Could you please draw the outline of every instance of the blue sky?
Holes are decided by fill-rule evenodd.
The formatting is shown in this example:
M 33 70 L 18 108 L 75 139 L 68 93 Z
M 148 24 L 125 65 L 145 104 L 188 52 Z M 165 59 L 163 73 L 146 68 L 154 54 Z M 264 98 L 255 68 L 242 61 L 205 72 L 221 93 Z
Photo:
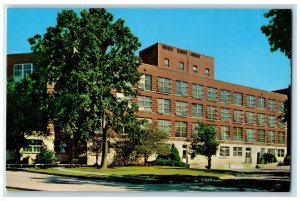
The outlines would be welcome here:
M 119 18 L 123 18 L 130 29 L 139 39 L 142 44 L 140 50 L 145 48 L 157 42 L 164 43 L 210 56 L 215 57 L 215 79 L 246 86 L 252 87 L 269 91 L 287 87 L 290 82 L 290 65 L 288 59 L 280 52 L 270 53 L 269 46 L 266 36 L 260 30 L 261 26 L 269 22 L 262 16 L 268 10 L 248 9 L 179 9 L 154 9 L 114 8 L 109 10 L 114 15 L 115 19 Z M 27 39 L 37 34 L 44 34 L 47 27 L 51 26 L 55 26 L 57 13 L 62 9 L 47 8 L 47 9 L 36 8 L 32 9 L 28 8 L 9 8 L 7 12 L 7 54 L 16 53 L 31 52 Z M 79 12 L 80 8 L 75 10 Z

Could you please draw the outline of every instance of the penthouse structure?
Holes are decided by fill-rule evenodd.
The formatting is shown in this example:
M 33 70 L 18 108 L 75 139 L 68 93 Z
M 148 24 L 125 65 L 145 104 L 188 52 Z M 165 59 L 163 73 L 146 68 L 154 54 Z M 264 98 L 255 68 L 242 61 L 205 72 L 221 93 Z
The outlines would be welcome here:
M 216 155 L 212 157 L 212 168 L 248 168 L 255 167 L 261 154 L 268 152 L 273 153 L 279 161 L 283 161 L 287 148 L 287 136 L 286 125 L 280 121 L 280 116 L 284 110 L 284 102 L 288 97 L 282 94 L 261 90 L 220 81 L 214 79 L 214 58 L 161 43 L 157 43 L 139 52 L 142 62 L 138 70 L 143 74 L 138 86 L 141 94 L 132 100 L 139 105 L 138 117 L 146 119 L 169 134 L 169 143 L 174 143 L 180 153 L 182 159 L 192 167 L 204 168 L 207 164 L 205 156 L 198 156 L 193 159 L 189 155 L 192 136 L 198 121 L 216 126 L 217 138 L 220 144 Z M 23 54 L 21 55 L 8 55 L 7 64 L 7 71 L 8 77 L 12 76 L 17 80 L 34 70 L 31 54 Z M 54 134 L 47 137 L 52 140 L 54 150 L 58 142 L 53 139 Z M 92 156 L 87 156 L 87 164 L 93 164 L 94 160 Z M 67 144 L 60 143 L 60 149 L 70 150 Z M 66 151 L 66 155 L 70 155 L 70 151 Z

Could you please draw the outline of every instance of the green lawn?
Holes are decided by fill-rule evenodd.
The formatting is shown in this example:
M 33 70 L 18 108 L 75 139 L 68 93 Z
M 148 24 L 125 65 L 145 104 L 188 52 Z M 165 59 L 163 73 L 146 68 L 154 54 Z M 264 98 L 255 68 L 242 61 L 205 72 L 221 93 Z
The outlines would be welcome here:
M 74 176 L 82 176 L 91 178 L 92 177 L 101 177 L 122 176 L 131 177 L 138 178 L 136 177 L 145 178 L 155 178 L 159 179 L 163 177 L 164 178 L 171 178 L 175 176 L 178 178 L 181 177 L 189 177 L 194 178 L 199 177 L 203 178 L 208 177 L 213 177 L 217 178 L 222 177 L 233 176 L 232 172 L 224 172 L 209 170 L 211 171 L 203 170 L 199 170 L 184 168 L 175 167 L 157 166 L 131 166 L 127 167 L 108 168 L 104 170 L 92 167 L 63 168 L 49 168 L 45 169 L 37 168 L 25 168 L 25 170 L 44 173 L 53 174 L 65 175 Z

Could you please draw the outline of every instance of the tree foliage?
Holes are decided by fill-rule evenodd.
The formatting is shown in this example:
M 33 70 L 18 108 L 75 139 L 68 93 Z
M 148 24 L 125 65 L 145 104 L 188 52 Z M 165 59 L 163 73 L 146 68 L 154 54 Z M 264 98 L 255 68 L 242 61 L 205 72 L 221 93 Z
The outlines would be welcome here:
M 292 25 L 291 10 L 289 9 L 273 9 L 268 12 L 269 13 L 264 14 L 265 17 L 270 19 L 268 25 L 265 25 L 261 27 L 262 32 L 267 36 L 270 46 L 271 51 L 273 52 L 278 50 L 278 49 L 285 54 L 288 58 L 290 61 L 292 58 Z
M 73 10 L 64 10 L 58 14 L 56 26 L 47 28 L 46 32 L 43 36 L 37 35 L 29 39 L 34 55 L 36 59 L 37 67 L 44 76 L 47 82 L 54 82 L 55 84 L 53 93 L 49 103 L 50 109 L 51 119 L 56 125 L 60 125 L 64 128 L 65 132 L 78 139 L 84 141 L 92 138 L 96 134 L 95 130 L 100 130 L 99 134 L 102 138 L 102 160 L 101 164 L 104 169 L 107 165 L 107 140 L 110 133 L 123 131 L 122 130 L 136 109 L 136 107 L 128 107 L 128 99 L 121 99 L 117 97 L 117 93 L 121 93 L 127 96 L 137 96 L 137 90 L 133 88 L 140 79 L 140 75 L 137 70 L 141 60 L 134 53 L 140 45 L 137 38 L 133 35 L 122 19 L 114 21 L 112 15 L 104 9 L 88 9 L 80 12 L 80 16 L 76 14 Z
M 48 119 L 46 98 L 47 100 L 47 90 L 46 85 L 41 84 L 36 74 L 32 75 L 26 75 L 22 81 L 18 82 L 14 82 L 12 78 L 7 81 L 7 103 L 6 134 L 6 146 L 7 150 L 14 152 L 15 156 L 15 162 L 19 162 L 20 158 L 20 154 L 19 152 L 21 148 L 27 145 L 26 135 L 30 135 L 34 131 L 41 131 L 45 133 L 47 132 L 47 125 Z
M 192 144 L 195 145 L 195 154 L 200 154 L 206 156 L 208 159 L 208 164 L 207 168 L 210 169 L 211 167 L 211 157 L 216 154 L 217 148 L 219 144 L 218 143 L 216 137 L 216 133 L 215 128 L 214 126 L 205 124 L 201 122 L 198 122 L 198 124 L 195 129 L 196 129 L 196 131 L 193 135 L 193 140 Z
M 168 134 L 163 131 L 159 130 L 157 127 L 150 124 L 147 124 L 141 128 L 140 131 L 140 137 L 139 142 L 136 147 L 137 151 L 139 155 L 144 157 L 144 165 L 147 165 L 149 157 L 154 154 L 167 155 L 170 153 L 170 148 L 168 144 L 162 142 L 168 138 Z
M 54 164 L 57 160 L 55 156 L 55 153 L 52 151 L 48 150 L 44 148 L 43 148 L 41 152 L 36 156 L 35 163 L 38 164 L 45 164 L 49 165 L 50 164 Z

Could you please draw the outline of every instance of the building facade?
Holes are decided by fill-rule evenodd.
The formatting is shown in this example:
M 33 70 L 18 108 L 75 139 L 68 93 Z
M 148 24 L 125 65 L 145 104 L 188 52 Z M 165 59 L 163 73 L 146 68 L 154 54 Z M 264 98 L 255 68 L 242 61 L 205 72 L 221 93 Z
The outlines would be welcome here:
M 203 155 L 192 159 L 189 154 L 193 131 L 198 121 L 216 126 L 217 138 L 220 144 L 216 155 L 212 157 L 212 168 L 247 168 L 255 167 L 261 154 L 268 152 L 275 154 L 279 162 L 283 161 L 287 147 L 287 136 L 286 125 L 280 122 L 280 116 L 284 109 L 284 101 L 288 99 L 286 95 L 261 90 L 220 81 L 214 79 L 214 58 L 193 52 L 160 43 L 157 43 L 139 52 L 143 62 L 138 69 L 143 74 L 138 86 L 140 95 L 132 100 L 139 105 L 138 116 L 151 122 L 169 134 L 169 143 L 174 143 L 180 153 L 182 159 L 192 167 L 204 168 L 207 164 L 207 160 Z M 30 59 L 12 59 L 13 55 L 8 55 L 8 68 L 7 72 L 8 76 L 13 76 L 17 79 L 24 74 Z M 94 163 L 94 159 L 88 158 L 89 163 Z M 18 69 L 22 70 L 21 74 Z
M 178 48 L 163 44 L 158 43 L 141 51 L 140 56 L 143 62 L 139 69 L 143 75 L 139 86 L 140 94 L 135 101 L 139 104 L 139 111 L 138 116 L 149 120 L 163 130 L 169 133 L 169 142 L 174 143 L 179 150 L 183 159 L 192 166 L 199 167 L 203 167 L 207 165 L 207 160 L 203 157 L 190 158 L 188 150 L 194 129 L 198 121 L 215 126 L 217 133 L 217 138 L 220 144 L 216 155 L 212 159 L 212 168 L 236 168 L 255 167 L 261 154 L 267 152 L 274 153 L 279 161 L 283 160 L 286 153 L 286 140 L 287 138 L 286 125 L 280 122 L 280 116 L 284 109 L 284 102 L 288 96 L 280 94 L 238 85 L 216 80 L 214 78 L 214 59 L 210 57 Z

